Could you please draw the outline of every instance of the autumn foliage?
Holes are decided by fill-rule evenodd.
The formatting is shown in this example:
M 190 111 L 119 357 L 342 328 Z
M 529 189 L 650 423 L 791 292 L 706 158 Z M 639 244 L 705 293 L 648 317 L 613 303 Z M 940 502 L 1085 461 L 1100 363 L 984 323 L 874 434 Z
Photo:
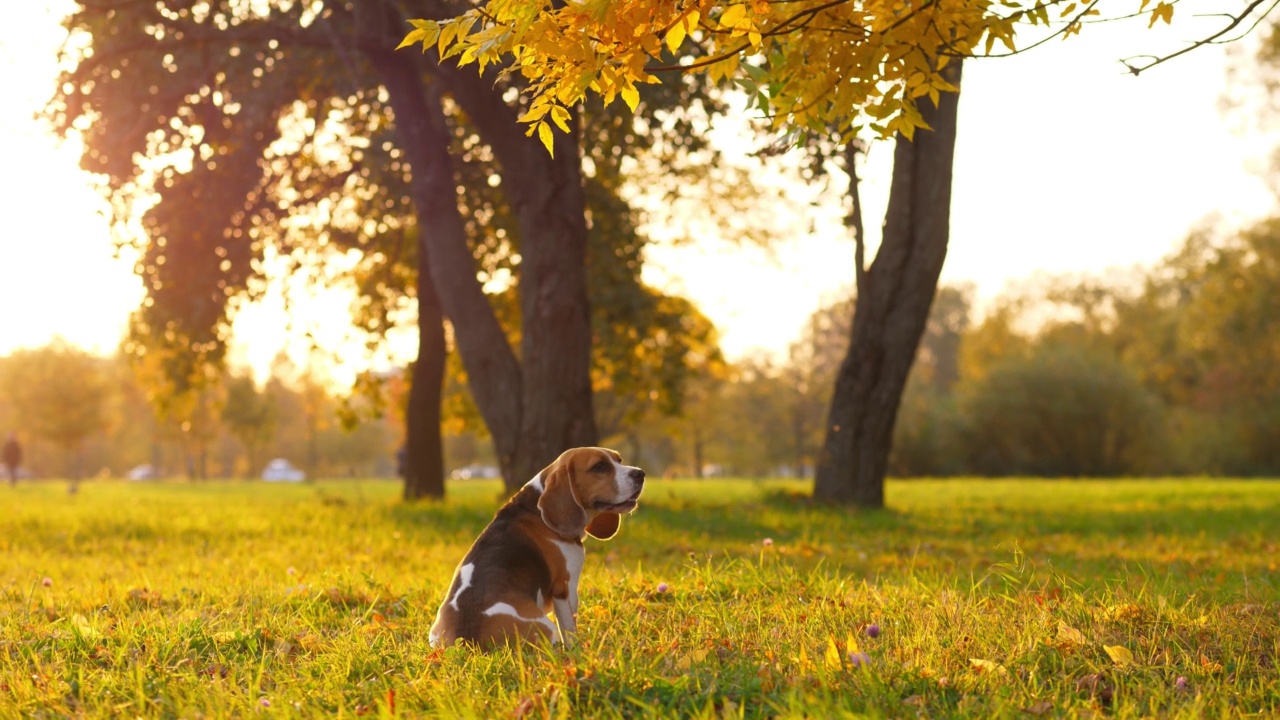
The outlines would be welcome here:
M 914 103 L 956 89 L 944 78 L 944 70 L 953 59 L 1017 52 L 1019 32 L 1037 31 L 1036 40 L 1075 35 L 1089 21 L 1101 18 L 1097 3 L 1034 0 L 930 2 L 823 0 L 684 0 L 588 0 L 560 3 L 549 0 L 493 0 L 455 16 L 416 20 L 400 46 L 419 45 L 461 65 L 476 64 L 482 73 L 492 64 L 522 75 L 528 84 L 529 105 L 522 118 L 551 150 L 554 125 L 568 131 L 569 109 L 594 92 L 608 103 L 619 97 L 634 110 L 641 85 L 658 82 L 657 74 L 668 72 L 702 72 L 714 81 L 735 80 L 777 130 L 835 130 L 847 139 L 864 127 L 885 138 L 900 132 L 908 138 L 925 125 Z M 1153 23 L 1172 21 L 1173 4 L 1140 0 L 1133 9 Z

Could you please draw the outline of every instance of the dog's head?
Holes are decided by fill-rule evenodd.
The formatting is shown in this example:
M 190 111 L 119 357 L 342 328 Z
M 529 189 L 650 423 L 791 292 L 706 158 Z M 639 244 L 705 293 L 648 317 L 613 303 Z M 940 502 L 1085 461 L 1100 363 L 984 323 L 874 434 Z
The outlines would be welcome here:
M 602 448 L 589 447 L 567 450 L 542 472 L 543 492 L 537 504 L 545 523 L 563 536 L 580 537 L 585 532 L 599 539 L 609 539 L 617 533 L 621 515 L 635 509 L 643 487 L 645 472 L 639 468 L 623 465 L 618 452 Z

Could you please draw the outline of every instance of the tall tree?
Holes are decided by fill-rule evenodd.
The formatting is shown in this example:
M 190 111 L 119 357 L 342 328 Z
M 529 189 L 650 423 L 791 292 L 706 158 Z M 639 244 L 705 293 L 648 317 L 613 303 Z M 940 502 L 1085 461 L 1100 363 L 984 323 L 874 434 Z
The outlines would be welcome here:
M 935 106 L 926 101 L 918 107 L 923 123 L 931 130 L 916 132 L 912 139 L 900 135 L 896 141 L 893 174 L 881 245 L 870 267 L 863 267 L 861 228 L 855 227 L 857 298 L 848 352 L 837 376 L 814 488 L 815 498 L 873 508 L 884 505 L 884 484 L 895 421 L 905 384 L 925 328 L 949 241 L 950 202 L 961 62 L 950 62 L 943 77 L 956 92 L 942 93 Z M 851 193 L 856 195 L 856 173 L 851 173 Z
M 250 375 L 230 376 L 226 384 L 226 398 L 221 411 L 221 421 L 243 446 L 247 457 L 247 478 L 260 469 L 261 450 L 271 439 L 275 431 L 278 419 L 278 409 L 270 396 L 259 390 Z
M 592 91 L 636 106 L 640 87 L 664 71 L 708 73 L 712 78 L 735 78 L 749 93 L 755 105 L 772 117 L 773 127 L 794 137 L 834 131 L 843 143 L 855 139 L 861 130 L 912 141 L 918 128 L 935 129 L 920 145 L 898 141 L 886 236 L 900 239 L 886 244 L 865 274 L 871 296 L 861 293 L 853 335 L 857 342 L 842 370 L 814 494 L 823 499 L 875 507 L 883 505 L 883 480 L 897 405 L 936 286 L 937 270 L 945 253 L 946 212 L 936 213 L 928 203 L 948 200 L 954 128 L 937 126 L 953 114 L 961 58 L 991 54 L 996 42 L 1016 54 L 1015 38 L 1028 27 L 1058 25 L 1045 35 L 1070 37 L 1101 15 L 1095 4 L 1020 1 L 904 4 L 887 0 L 768 2 L 721 0 L 669 3 L 654 0 L 589 0 L 578 3 L 514 0 L 493 0 L 450 19 L 418 19 L 402 44 L 420 44 L 482 67 L 514 55 L 532 96 L 524 120 L 551 151 L 557 139 L 556 126 L 569 133 L 570 108 Z M 1134 74 L 1190 49 L 1216 41 L 1273 7 L 1257 1 L 1224 18 L 1224 28 L 1174 53 L 1129 63 Z M 1173 21 L 1173 4 L 1160 0 L 1119 19 L 1143 16 L 1151 23 Z M 921 173 L 945 170 L 946 188 Z M 685 55 L 674 63 L 666 52 Z
M 149 215 L 147 257 L 141 269 L 153 294 L 143 314 L 152 337 L 180 336 L 180 343 L 215 354 L 225 339 L 227 296 L 253 290 L 267 250 L 294 257 L 322 257 L 325 246 L 359 250 L 370 331 L 386 329 L 389 308 L 403 295 L 417 296 L 422 357 L 413 367 L 419 380 L 407 418 L 412 439 L 437 426 L 437 403 L 423 400 L 438 388 L 446 336 L 460 354 L 480 413 L 491 431 L 506 480 L 516 486 L 568 446 L 594 443 L 598 437 L 591 393 L 591 317 L 585 262 L 591 228 L 578 139 L 562 134 L 553 158 L 517 122 L 522 107 L 506 99 L 519 82 L 512 78 L 478 77 L 434 56 L 389 51 L 404 26 L 398 3 L 388 0 L 301 6 L 292 2 L 169 8 L 114 0 L 82 8 L 67 24 L 89 36 L 93 51 L 63 76 L 49 113 L 62 131 L 86 133 L 85 166 L 105 174 L 115 198 L 159 192 L 160 202 Z M 573 126 L 640 147 L 653 138 L 612 117 L 594 126 L 572 118 Z M 504 306 L 488 282 L 504 263 L 514 277 L 514 305 Z M 593 156 L 591 182 L 598 182 L 620 159 L 608 149 Z M 419 457 L 410 443 L 408 469 L 440 466 L 434 449 Z M 475 202 L 493 192 L 501 195 L 505 210 Z M 117 208 L 123 228 L 136 212 L 122 201 Z M 451 320 L 449 335 L 433 317 L 437 309 Z M 417 276 L 390 268 L 414 261 Z M 179 265 L 198 277 L 179 282 Z M 510 221 L 501 228 L 491 224 L 496 213 Z M 181 199 L 200 196 L 198 210 Z M 617 198 L 617 185 L 605 185 L 606 194 Z M 420 283 L 416 293 L 400 284 Z M 626 267 L 638 279 L 638 263 Z
M 1 386 L 12 404 L 16 420 L 23 429 L 56 445 L 62 454 L 64 470 L 74 479 L 79 480 L 83 473 L 81 453 L 85 440 L 93 434 L 105 429 L 108 421 L 106 409 L 112 390 L 106 362 L 57 339 L 52 344 L 43 348 L 16 351 L 6 359 Z

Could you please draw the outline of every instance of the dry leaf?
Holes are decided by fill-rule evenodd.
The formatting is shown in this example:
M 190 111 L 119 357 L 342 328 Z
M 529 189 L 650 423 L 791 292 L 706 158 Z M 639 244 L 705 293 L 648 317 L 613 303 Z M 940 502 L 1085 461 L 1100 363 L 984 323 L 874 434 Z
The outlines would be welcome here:
M 974 658 L 970 658 L 971 667 L 980 672 L 989 672 L 1003 675 L 1007 674 L 1007 670 L 1004 666 L 989 660 Z
M 1132 652 L 1123 646 L 1117 645 L 1112 646 L 1104 645 L 1104 649 L 1115 664 L 1122 667 L 1135 664 L 1135 660 Z
M 1087 644 L 1086 639 L 1082 632 L 1068 625 L 1063 621 L 1059 620 L 1057 628 L 1057 636 L 1060 641 L 1064 641 L 1076 645 L 1083 645 Z
M 1129 620 L 1137 618 L 1141 616 L 1143 612 L 1141 607 L 1132 603 L 1127 603 L 1108 607 L 1108 613 L 1113 619 L 1120 620 Z
M 1114 687 L 1102 673 L 1095 673 L 1080 678 L 1076 684 L 1077 691 L 1086 692 L 1104 706 L 1110 705 L 1114 695 Z
M 79 636 L 86 640 L 97 640 L 102 634 L 91 625 L 85 616 L 78 614 L 74 614 L 71 619 L 71 625 Z

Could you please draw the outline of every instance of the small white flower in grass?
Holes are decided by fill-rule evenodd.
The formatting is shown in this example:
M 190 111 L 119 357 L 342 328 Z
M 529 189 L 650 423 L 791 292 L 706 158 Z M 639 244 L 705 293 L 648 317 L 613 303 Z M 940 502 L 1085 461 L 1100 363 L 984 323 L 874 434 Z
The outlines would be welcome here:
M 774 543 L 773 539 L 767 537 L 762 540 L 762 545 L 765 547 L 771 547 Z
M 288 567 L 286 571 L 287 575 L 291 576 L 296 574 L 297 572 L 295 568 L 291 566 L 289 567 Z
M 1179 691 L 1186 691 L 1188 683 L 1186 676 L 1180 676 L 1176 678 L 1175 684 L 1175 688 Z
M 53 581 L 51 577 L 42 577 L 41 585 L 45 587 L 50 587 L 53 585 Z

